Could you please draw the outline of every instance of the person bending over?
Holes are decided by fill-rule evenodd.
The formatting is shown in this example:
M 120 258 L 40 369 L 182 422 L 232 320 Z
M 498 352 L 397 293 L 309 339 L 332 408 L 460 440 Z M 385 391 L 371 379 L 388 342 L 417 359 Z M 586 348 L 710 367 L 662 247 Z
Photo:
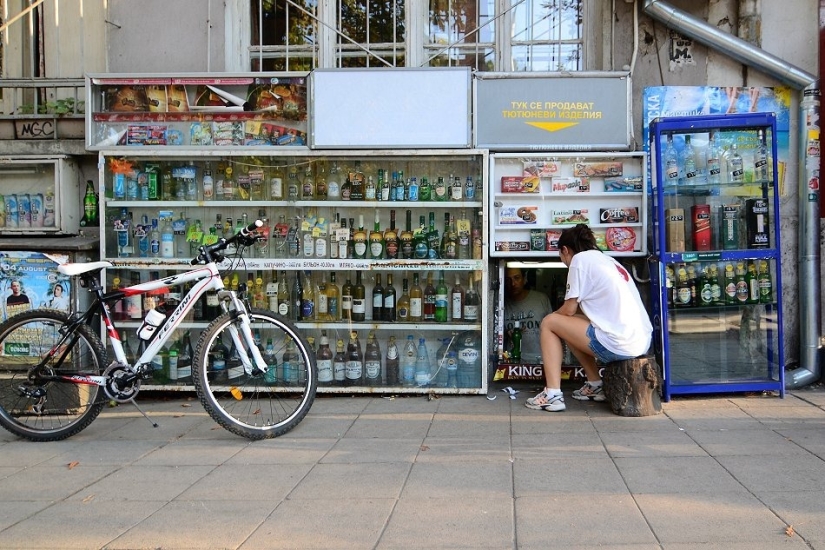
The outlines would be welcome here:
M 563 230 L 558 242 L 560 259 L 569 269 L 564 302 L 558 309 L 543 319 L 540 328 L 540 339 L 546 386 L 544 390 L 525 402 L 528 408 L 553 412 L 562 411 L 566 408 L 561 390 L 562 340 L 566 341 L 572 352 L 583 367 L 587 380 L 584 386 L 571 394 L 575 399 L 605 401 L 596 360 L 604 364 L 634 358 L 647 352 L 652 340 L 652 327 L 636 286 L 628 271 L 615 260 L 598 249 L 592 230 L 585 223 Z M 579 307 L 584 315 L 577 314 Z

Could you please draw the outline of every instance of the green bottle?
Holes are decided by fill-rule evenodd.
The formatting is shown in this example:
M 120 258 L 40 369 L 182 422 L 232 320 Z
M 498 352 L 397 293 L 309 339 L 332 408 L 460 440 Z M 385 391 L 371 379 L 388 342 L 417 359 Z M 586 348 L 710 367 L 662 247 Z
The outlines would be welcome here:
M 439 280 L 436 287 L 435 298 L 435 322 L 447 322 L 448 316 L 448 289 L 445 282 L 443 271 L 440 271 Z

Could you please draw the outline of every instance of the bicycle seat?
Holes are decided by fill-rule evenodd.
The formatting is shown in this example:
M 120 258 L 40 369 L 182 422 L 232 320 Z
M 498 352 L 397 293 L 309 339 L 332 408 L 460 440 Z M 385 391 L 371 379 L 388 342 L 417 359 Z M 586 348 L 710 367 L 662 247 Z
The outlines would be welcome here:
M 68 276 L 74 276 L 106 268 L 110 268 L 114 265 L 107 261 L 95 261 L 97 262 L 83 263 L 68 263 L 59 265 L 57 269 L 61 274 Z

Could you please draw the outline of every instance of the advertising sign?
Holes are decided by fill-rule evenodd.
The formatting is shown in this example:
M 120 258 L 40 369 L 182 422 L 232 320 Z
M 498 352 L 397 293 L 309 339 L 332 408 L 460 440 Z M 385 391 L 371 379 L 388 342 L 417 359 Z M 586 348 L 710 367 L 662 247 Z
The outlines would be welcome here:
M 629 105 L 630 79 L 627 73 L 600 73 L 593 75 L 585 73 L 573 76 L 532 76 L 484 74 L 477 75 L 475 82 L 476 97 L 474 117 L 475 147 L 497 150 L 566 151 L 599 150 L 629 150 L 631 141 L 630 110 Z
M 0 252 L 0 306 L 2 313 L 0 320 L 4 320 L 17 313 L 40 307 L 47 307 L 69 311 L 71 302 L 71 292 L 70 279 L 57 272 L 57 266 L 70 260 L 67 254 L 48 254 L 37 252 Z

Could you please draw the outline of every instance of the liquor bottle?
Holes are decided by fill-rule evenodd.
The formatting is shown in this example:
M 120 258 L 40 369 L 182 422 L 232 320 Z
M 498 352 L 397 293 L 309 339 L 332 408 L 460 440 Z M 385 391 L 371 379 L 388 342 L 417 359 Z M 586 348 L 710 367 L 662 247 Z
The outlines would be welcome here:
M 303 179 L 301 183 L 301 198 L 305 200 L 314 200 L 316 195 L 316 189 L 315 180 L 313 176 L 311 163 L 308 163 L 304 171 Z
M 365 286 L 362 281 L 362 271 L 358 270 L 356 273 L 356 281 L 352 291 L 352 320 L 359 322 L 366 320 L 366 307 Z
M 358 338 L 357 331 L 351 331 L 350 339 L 347 350 L 347 360 L 345 386 L 355 386 L 363 384 L 363 356 Z
M 463 310 L 463 317 L 465 322 L 470 323 L 477 323 L 479 320 L 481 306 L 479 293 L 475 291 L 474 282 L 474 274 L 470 272 L 468 280 L 468 287 L 465 296 Z
M 337 163 L 333 162 L 330 168 L 330 170 L 326 185 L 327 187 L 327 200 L 341 200 L 341 190 L 340 175 Z
M 367 201 L 377 201 L 377 190 L 375 182 L 373 176 L 368 176 L 366 182 L 364 189 L 364 199 Z
M 404 259 L 412 259 L 414 256 L 414 234 L 411 225 L 411 216 L 412 218 L 411 210 L 406 211 L 405 227 L 404 231 L 402 231 L 399 238 L 400 244 L 401 257 Z
M 288 169 L 287 182 L 287 201 L 296 201 L 299 197 L 299 193 L 301 189 L 298 178 L 297 171 L 297 166 L 291 164 Z
M 402 386 L 409 387 L 414 386 L 415 382 L 415 370 L 417 355 L 417 349 L 412 335 L 408 335 L 404 349 L 400 359 L 399 371 L 399 378 Z
M 375 283 L 372 290 L 372 321 L 379 321 L 384 319 L 383 311 L 384 301 L 384 290 L 382 284 L 382 278 L 380 273 L 377 273 L 375 277 Z
M 279 284 L 278 279 L 278 272 L 273 270 L 273 278 L 266 284 L 265 291 L 267 302 L 267 308 L 271 311 L 278 313 L 278 288 Z
M 429 224 L 427 232 L 428 256 L 429 259 L 439 259 L 440 234 L 435 225 L 435 213 L 431 211 L 429 214 Z
M 677 185 L 679 176 L 678 158 L 676 150 L 673 144 L 673 135 L 667 135 L 667 144 L 664 153 L 664 165 L 665 185 Z
M 748 302 L 749 296 L 749 287 L 746 278 L 746 271 L 744 262 L 740 261 L 736 265 L 736 277 L 735 281 L 736 286 L 735 295 L 737 303 L 742 304 Z
M 114 320 L 124 320 L 128 318 L 123 299 L 116 301 L 113 305 L 111 314 Z M 121 279 L 117 275 L 113 277 L 111 291 L 114 292 L 120 290 L 121 286 Z
M 399 252 L 398 234 L 396 228 L 396 210 L 390 210 L 390 226 L 384 233 L 384 252 L 387 259 L 393 260 L 398 258 Z
M 456 229 L 455 223 L 450 214 L 446 212 L 445 217 L 445 232 L 444 237 L 442 240 L 442 252 L 445 259 L 458 259 L 458 235 Z
M 322 331 L 319 348 L 316 354 L 316 360 L 318 375 L 318 383 L 322 386 L 331 386 L 334 382 L 333 359 L 333 354 L 329 346 L 329 341 L 326 331 Z
M 255 291 L 252 293 L 253 297 L 252 302 L 254 307 L 260 309 L 266 309 L 268 305 L 262 274 L 259 272 L 256 276 L 254 283 Z
M 522 331 L 520 320 L 516 320 L 514 323 L 514 327 L 511 339 L 512 347 L 510 353 L 510 359 L 512 363 L 520 363 L 521 361 Z
M 406 200 L 406 183 L 403 171 L 398 171 L 394 176 L 394 181 L 395 201 L 402 201 Z
M 345 282 L 342 287 L 341 296 L 341 304 L 342 320 L 347 321 L 352 321 L 353 295 L 353 286 L 349 274 L 348 274 Z
M 399 370 L 399 350 L 394 336 L 390 336 L 387 351 L 385 362 L 386 376 L 386 382 L 388 386 L 397 386 L 399 382 L 398 378 Z
M 753 262 L 749 262 L 747 267 L 746 280 L 748 287 L 748 296 L 747 303 L 752 304 L 756 304 L 760 302 L 759 293 L 759 287 L 758 278 L 756 272 L 756 266 Z
M 266 346 L 263 355 L 264 362 L 266 363 L 267 369 L 263 380 L 268 384 L 274 384 L 278 382 L 277 375 L 278 369 L 277 360 L 277 356 L 274 349 L 272 338 L 268 338 Z
M 419 228 L 416 229 L 413 238 L 413 257 L 416 259 L 427 259 L 429 256 L 429 248 L 428 231 L 425 222 L 425 215 L 419 215 Z
M 340 200 L 350 201 L 352 193 L 352 182 L 350 178 L 351 174 L 347 171 L 344 176 L 344 181 L 341 185 L 340 192 Z
M 465 210 L 462 209 L 459 217 L 455 224 L 455 231 L 456 229 L 458 243 L 457 254 L 458 259 L 471 259 L 471 223 L 465 214 Z
M 450 296 L 452 309 L 451 321 L 460 322 L 463 318 L 463 309 L 465 298 L 464 291 L 457 273 L 455 286 L 452 288 Z
M 463 201 L 463 185 L 460 177 L 455 176 L 450 189 L 450 201 Z
M 435 321 L 436 288 L 433 284 L 433 279 L 432 272 L 427 273 L 427 283 L 423 291 L 423 320 L 427 322 L 431 322 Z
M 338 339 L 336 345 L 336 352 L 333 361 L 333 384 L 337 386 L 341 386 L 345 385 L 346 375 L 346 366 L 347 364 L 344 346 L 344 342 L 342 339 Z
M 174 257 L 179 258 L 187 258 L 189 251 L 189 247 L 186 238 L 187 232 L 190 222 L 185 217 L 184 212 L 179 212 L 179 218 L 171 222 L 174 238 Z
M 147 177 L 147 190 L 148 200 L 155 201 L 161 199 L 161 190 L 158 175 L 158 165 L 147 165 L 146 173 Z
M 427 202 L 432 200 L 432 188 L 427 177 L 422 177 L 419 183 L 419 200 L 422 202 Z
M 190 201 L 198 201 L 198 187 L 196 177 L 196 170 L 194 165 L 194 161 L 189 161 L 189 164 L 183 173 L 183 179 L 185 190 L 185 200 Z
M 326 280 L 326 273 L 322 271 L 321 282 L 314 287 L 315 294 L 316 320 L 321 321 L 327 321 L 331 320 L 329 314 L 327 285 Z
M 771 274 L 768 262 L 765 260 L 760 260 L 758 273 L 759 299 L 760 303 L 767 304 L 773 302 L 773 294 Z
M 351 190 L 350 193 L 350 200 L 355 201 L 362 201 L 365 197 L 365 177 L 360 168 L 360 160 L 355 160 L 355 167 L 354 171 L 350 173 Z
M 348 248 L 349 250 L 348 239 L 344 237 L 347 235 L 348 237 L 349 232 L 347 228 L 347 219 L 341 219 L 341 227 L 337 236 L 338 256 L 340 259 L 344 259 L 348 258 Z
M 417 272 L 413 274 L 413 284 L 410 289 L 409 302 L 409 322 L 421 322 L 423 319 L 423 290 L 419 282 L 419 275 Z
M 391 182 L 387 178 L 385 173 L 383 169 L 378 169 L 378 180 L 377 185 L 378 201 L 387 201 L 391 200 Z
M 126 208 L 122 208 L 119 219 L 115 220 L 115 226 L 114 230 L 116 233 L 117 253 L 118 257 L 131 257 L 134 253 L 133 232 L 131 214 Z
M 447 322 L 448 318 L 448 303 L 449 297 L 447 288 L 444 277 L 444 272 L 441 270 L 438 283 L 436 287 L 435 306 L 435 321 L 439 323 Z
M 283 167 L 280 165 L 275 165 L 270 175 L 270 199 L 276 201 L 280 201 L 284 199 Z
M 438 176 L 433 190 L 434 200 L 441 202 L 442 201 L 446 201 L 448 197 L 447 186 L 444 176 Z
M 282 316 L 290 319 L 292 318 L 291 311 L 291 306 L 288 282 L 286 271 L 282 270 L 278 285 L 277 296 L 277 312 Z
M 416 177 L 410 177 L 407 183 L 407 188 L 405 193 L 407 200 L 412 201 L 419 202 L 419 186 L 418 181 Z
M 235 380 L 241 378 L 244 374 L 244 369 L 238 350 L 233 340 L 229 352 L 226 365 L 227 369 L 227 378 L 230 380 Z
M 431 366 L 428 355 L 425 339 L 422 336 L 419 340 L 416 352 L 415 375 L 414 373 L 415 384 L 420 387 L 429 385 L 431 380 Z
M 228 201 L 238 200 L 239 196 L 235 180 L 233 176 L 233 170 L 232 166 L 227 166 L 224 171 L 223 188 L 223 200 Z
M 764 130 L 759 129 L 757 133 L 757 146 L 754 152 L 754 177 L 755 181 L 760 183 L 769 181 L 770 166 L 769 157 L 765 134 Z
M 184 332 L 179 349 L 178 356 L 178 362 L 177 366 L 178 374 L 178 381 L 187 382 L 191 381 L 193 360 L 194 356 L 194 350 L 191 341 L 190 331 L 188 330 Z
M 383 297 L 384 295 L 383 317 L 383 321 L 392 322 L 396 321 L 396 291 L 393 285 L 393 278 L 392 274 L 387 274 L 387 284 L 384 290 Z
M 468 175 L 465 181 L 464 192 L 464 196 L 465 200 L 470 201 L 474 201 L 476 193 L 476 186 L 473 180 L 472 176 Z
M 729 262 L 725 264 L 724 280 L 725 282 L 725 304 L 735 304 L 737 300 L 736 297 L 736 277 L 733 264 Z
M 690 185 L 694 185 L 698 183 L 698 173 L 696 160 L 696 153 L 691 143 L 691 135 L 685 135 L 684 163 L 685 184 Z
M 98 198 L 95 192 L 94 184 L 92 180 L 87 180 L 86 189 L 84 197 L 84 213 L 79 225 L 83 227 L 95 226 L 99 224 L 98 205 Z
M 291 320 L 296 321 L 303 321 L 303 309 L 302 305 L 303 293 L 303 285 L 301 279 L 300 272 L 295 272 L 294 276 L 294 280 L 291 286 L 290 295 L 290 306 Z
M 731 147 L 730 154 L 728 158 L 729 183 L 742 183 L 744 180 L 744 173 L 743 160 L 738 150 L 738 145 L 734 142 Z
M 331 281 L 326 286 L 327 300 L 328 316 L 331 321 L 337 321 L 341 319 L 340 304 L 340 293 L 335 278 L 335 272 L 331 272 Z
M 287 337 L 284 351 L 281 362 L 281 375 L 279 377 L 283 384 L 288 386 L 297 384 L 299 378 L 298 369 L 298 363 L 296 353 L 295 344 L 291 337 Z
M 397 320 L 400 322 L 408 322 L 410 313 L 410 299 L 408 287 L 408 279 L 403 277 L 402 284 L 402 292 L 401 296 L 398 300 L 396 308 L 397 316 Z
M 188 253 L 189 257 L 194 258 L 198 255 L 200 246 L 203 244 L 204 232 L 201 220 L 197 219 L 187 229 L 186 240 L 188 244 Z
M 471 229 L 472 249 L 472 259 L 482 259 L 483 253 L 483 243 L 481 223 L 479 212 L 476 212 L 473 221 Z
M 149 257 L 149 249 L 151 226 L 148 222 L 148 217 L 144 214 L 141 219 L 141 223 L 136 225 L 134 231 L 134 240 L 137 244 L 137 256 L 143 258 Z
M 301 289 L 301 320 L 308 321 L 315 320 L 315 298 L 316 292 L 309 271 L 304 271 L 304 280 Z M 296 272 L 296 278 L 299 276 Z
M 381 357 L 380 350 L 377 343 L 374 332 L 370 331 L 367 342 L 364 358 L 364 381 L 366 386 L 379 386 L 383 385 Z
M 228 240 L 233 236 L 233 232 L 234 226 L 232 217 L 226 217 L 223 223 L 222 234 L 222 238 Z M 236 243 L 232 242 L 227 247 L 225 251 L 225 255 L 234 255 L 237 251 L 237 247 Z
M 324 163 L 318 163 L 315 181 L 315 199 L 323 201 L 327 199 L 328 188 L 327 178 Z
M 721 176 L 721 159 L 720 148 L 718 142 L 718 132 L 714 130 L 709 134 L 709 143 L 707 151 L 707 161 L 706 161 L 708 176 L 708 184 L 719 184 Z
M 668 264 L 665 268 L 665 285 L 666 301 L 669 307 L 674 307 L 675 305 L 674 294 L 675 296 L 675 273 L 673 267 Z
M 297 218 L 294 225 L 290 227 L 287 234 L 286 243 L 288 256 L 293 258 L 298 257 L 301 250 L 300 241 L 300 223 Z
M 165 218 L 163 218 L 163 225 L 160 231 L 160 256 L 163 258 L 175 258 L 175 236 L 169 216 Z
M 359 214 L 359 228 L 353 233 L 354 258 L 358 259 L 362 259 L 366 258 L 368 245 L 367 242 L 367 233 L 364 228 L 363 214 Z
M 383 234 L 380 229 L 380 215 L 378 210 L 375 211 L 374 226 L 373 231 L 370 232 L 369 237 L 369 253 L 370 259 L 384 259 L 384 239 Z

